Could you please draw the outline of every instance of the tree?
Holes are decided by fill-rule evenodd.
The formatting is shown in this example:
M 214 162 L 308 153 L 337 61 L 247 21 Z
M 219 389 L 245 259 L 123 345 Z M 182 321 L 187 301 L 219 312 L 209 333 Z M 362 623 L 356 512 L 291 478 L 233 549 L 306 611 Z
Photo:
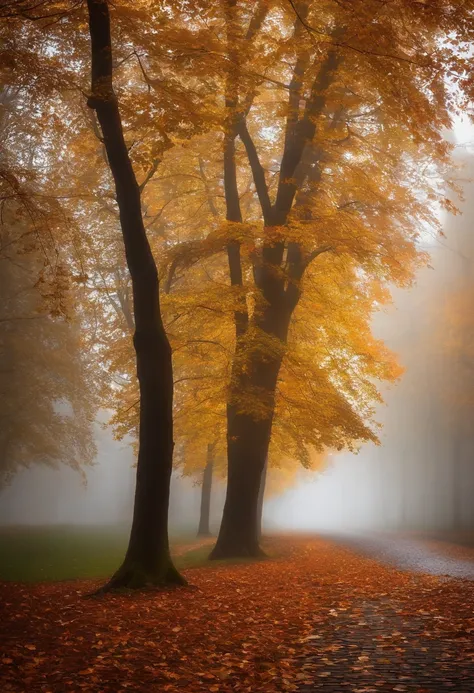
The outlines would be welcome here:
M 416 247 L 421 229 L 436 228 L 435 204 L 447 205 L 438 177 L 450 151 L 439 132 L 449 124 L 457 90 L 446 90 L 448 79 L 458 86 L 468 64 L 462 51 L 473 37 L 471 2 L 456 5 L 442 0 L 425 3 L 333 2 L 259 2 L 254 4 L 225 0 L 217 5 L 201 1 L 192 17 L 189 3 L 147 7 L 149 22 L 142 21 L 142 7 L 123 2 L 116 13 L 117 43 L 114 82 L 118 86 L 127 139 L 118 143 L 133 195 L 133 206 L 121 211 L 121 222 L 133 220 L 139 229 L 149 286 L 160 299 L 152 253 L 164 261 L 163 320 L 175 352 L 176 394 L 174 413 L 183 451 L 190 446 L 192 420 L 198 422 L 201 460 L 217 429 L 227 438 L 229 475 L 226 508 L 214 556 L 258 555 L 258 496 L 266 458 L 272 465 L 279 454 L 309 465 L 313 454 L 377 439 L 373 405 L 381 400 L 375 381 L 400 375 L 392 355 L 371 335 L 371 314 L 388 300 L 389 285 L 408 286 L 417 267 L 425 260 Z M 61 115 L 76 138 L 68 164 L 84 161 L 84 189 L 74 206 L 76 219 L 84 222 L 84 250 L 95 257 L 85 283 L 92 307 L 101 313 L 97 349 L 120 384 L 106 391 L 116 395 L 118 428 L 137 427 L 137 390 L 128 333 L 139 328 L 131 310 L 138 312 L 114 232 L 118 226 L 114 198 L 105 170 L 103 139 L 95 120 L 77 108 L 79 123 L 69 117 L 80 96 L 76 73 L 84 74 L 84 35 L 76 29 L 81 6 L 58 3 L 59 21 L 48 22 L 48 42 L 38 30 L 22 27 L 17 35 L 23 51 L 8 43 L 10 61 L 32 66 L 70 95 L 50 105 L 50 120 Z M 41 22 L 45 3 L 20 2 L 20 18 Z M 105 125 L 112 110 L 122 135 L 115 101 L 97 99 Z M 143 290 L 134 262 L 133 291 Z M 150 251 L 142 220 L 149 229 Z M 107 237 L 97 233 L 107 224 Z
M 210 529 L 210 511 L 211 499 L 212 481 L 214 461 L 214 446 L 208 443 L 207 452 L 206 465 L 203 472 L 202 485 L 200 512 L 200 516 L 197 536 L 208 536 L 211 534 Z
M 279 380 L 276 396 L 275 422 L 269 456 L 271 466 L 312 466 L 313 452 L 322 453 L 328 448 L 352 447 L 360 440 L 376 440 L 369 424 L 373 417 L 372 401 L 378 397 L 373 378 L 396 379 L 400 372 L 392 355 L 370 333 L 370 317 L 374 306 L 387 300 L 378 283 L 358 277 L 359 296 L 354 297 L 354 268 L 349 264 L 326 261 L 307 283 L 305 299 L 301 306 L 302 316 L 311 314 L 317 305 L 319 329 L 301 319 L 297 321 Z M 226 407 L 233 366 L 233 314 L 240 301 L 240 290 L 225 285 L 225 249 L 230 227 L 219 217 L 223 209 L 217 190 L 213 199 L 217 214 L 202 218 L 209 190 L 199 187 L 187 194 L 187 206 L 169 204 L 160 219 L 170 233 L 166 271 L 171 292 L 162 296 L 164 320 L 173 346 L 175 379 L 175 415 L 177 450 L 175 463 L 187 472 L 203 474 L 208 442 L 218 434 L 221 448 L 226 435 Z M 199 179 L 200 165 L 199 158 L 200 142 L 192 142 L 194 146 L 184 151 L 171 150 L 163 161 L 159 177 L 189 191 L 186 178 Z M 137 429 L 136 386 L 127 375 L 127 385 L 117 391 L 117 430 L 121 435 Z M 129 373 L 132 362 L 128 341 L 112 344 L 117 373 Z M 206 177 L 215 185 L 219 159 L 206 135 L 203 149 L 207 152 Z M 254 393 L 239 392 L 239 405 L 257 417 L 263 408 Z M 241 227 L 242 253 L 247 259 L 251 252 L 254 229 L 248 224 Z M 174 225 L 182 235 L 182 228 L 193 231 L 190 240 L 177 244 L 171 242 Z M 166 197 L 160 201 L 150 200 L 150 205 L 161 207 Z M 358 389 L 353 388 L 353 378 L 358 382 Z M 251 204 L 247 213 L 254 214 Z
M 112 80 L 112 51 L 108 2 L 104 0 L 88 0 L 92 64 L 91 93 L 87 103 L 96 112 L 103 136 L 107 156 L 114 181 L 127 262 L 132 283 L 135 328 L 133 340 L 136 355 L 137 373 L 140 389 L 140 418 L 136 492 L 132 527 L 129 544 L 123 564 L 109 582 L 106 588 L 127 587 L 137 588 L 146 585 L 184 584 L 184 580 L 175 569 L 169 553 L 168 528 L 169 487 L 172 469 L 173 439 L 172 405 L 173 391 L 171 349 L 161 320 L 158 272 L 147 238 L 142 216 L 140 191 L 129 156 L 123 133 L 117 98 L 114 92 Z
M 442 84 L 434 35 L 446 32 L 446 18 L 440 6 L 430 17 L 419 7 L 408 4 L 385 11 L 364 2 L 348 8 L 330 3 L 301 3 L 292 6 L 296 15 L 288 56 L 293 64 L 288 85 L 286 61 L 272 79 L 288 93 L 286 108 L 258 97 L 241 77 L 239 59 L 248 53 L 248 18 L 234 0 L 225 3 L 227 53 L 230 66 L 224 89 L 228 113 L 224 138 L 224 172 L 228 222 L 241 224 L 234 141 L 237 135 L 244 146 L 260 206 L 262 232 L 256 236 L 252 275 L 245 277 L 239 243 L 232 241 L 228 246 L 230 283 L 244 287 L 246 281 L 256 306 L 251 314 L 244 299 L 235 314 L 236 352 L 234 369 L 228 409 L 228 488 L 220 534 L 211 558 L 260 554 L 257 533 L 258 489 L 270 442 L 276 404 L 277 384 L 287 351 L 292 322 L 314 264 L 319 265 L 330 252 L 336 264 L 351 265 L 353 292 L 359 294 L 358 275 L 375 281 L 407 283 L 416 264 L 416 233 L 411 220 L 417 217 L 432 222 L 419 202 L 419 196 L 443 198 L 440 190 L 433 190 L 412 171 L 413 161 L 446 161 L 447 147 L 440 141 L 439 128 L 448 122 L 446 93 Z M 262 415 L 241 406 L 243 393 L 257 398 L 267 409 Z M 279 161 L 278 183 L 266 173 Z M 280 136 L 262 135 L 262 120 Z M 402 27 L 408 24 L 416 28 L 409 41 Z M 401 90 L 409 97 L 402 104 L 397 97 Z M 282 142 L 282 154 L 274 154 L 275 144 Z M 410 143 L 414 138 L 420 147 L 416 153 Z M 420 193 L 411 195 L 407 182 Z M 352 31 L 351 23 L 355 20 L 359 29 Z M 278 122 L 283 112 L 284 127 Z
M 53 197 L 40 171 L 35 166 L 35 157 L 46 159 L 48 151 L 43 141 L 42 124 L 35 118 L 25 120 L 24 111 L 34 110 L 38 100 L 35 89 L 25 88 L 26 77 L 8 69 L 10 63 L 7 59 L 0 90 L 0 135 L 3 146 L 0 164 L 0 351 L 2 366 L 0 370 L 0 485 L 10 481 L 19 470 L 40 463 L 56 467 L 62 462 L 84 475 L 84 468 L 93 463 L 96 451 L 92 433 L 92 423 L 97 407 L 97 393 L 89 380 L 94 366 L 83 348 L 79 314 L 76 308 L 77 291 L 72 280 L 71 261 L 72 237 L 76 230 L 61 202 Z
M 55 467 L 62 463 L 84 474 L 83 468 L 93 463 L 96 451 L 91 426 L 97 405 L 94 388 L 87 384 L 92 365 L 83 351 L 78 320 L 74 311 L 68 273 L 63 264 L 54 269 L 53 277 L 49 274 L 40 240 L 35 235 L 29 214 L 40 213 L 31 200 L 5 194 L 0 229 L 0 353 L 2 366 L 0 370 L 0 485 L 10 480 L 19 470 L 40 462 Z M 22 206 L 27 204 L 29 215 Z M 5 193 L 12 190 L 2 186 Z
M 392 356 L 370 333 L 370 317 L 373 304 L 384 299 L 375 283 L 365 288 L 365 297 L 352 300 L 352 272 L 343 264 L 334 271 L 326 263 L 308 286 L 303 315 L 318 304 L 319 320 L 326 328 L 315 333 L 312 325 L 299 320 L 278 385 L 274 430 L 269 456 L 271 467 L 296 468 L 301 464 L 311 468 L 316 452 L 353 445 L 355 440 L 375 439 L 367 424 L 373 416 L 370 404 L 375 394 L 373 377 L 394 379 L 400 374 Z M 206 201 L 207 192 L 200 187 L 189 197 L 185 210 L 177 203 L 167 205 L 161 221 L 171 232 L 174 227 L 192 229 L 198 238 L 176 245 L 171 243 L 167 260 L 170 291 L 162 296 L 164 322 L 173 347 L 175 382 L 175 401 L 174 408 L 176 445 L 175 468 L 181 468 L 185 474 L 201 476 L 206 465 L 206 452 L 209 441 L 217 442 L 214 471 L 225 477 L 220 461 L 225 448 L 226 426 L 226 407 L 233 362 L 233 314 L 240 298 L 233 288 L 225 285 L 225 255 L 214 252 L 218 242 L 225 248 L 228 226 L 214 223 L 207 235 L 211 255 L 204 259 L 199 255 L 201 244 L 198 235 L 205 233 L 210 221 L 196 214 Z M 117 375 L 125 376 L 125 385 L 117 390 L 115 425 L 120 436 L 137 430 L 137 390 L 131 375 L 133 360 L 128 340 L 107 339 L 111 345 L 108 359 Z M 182 179 L 199 177 L 199 142 L 186 155 L 196 164 L 193 169 L 184 153 L 173 149 L 163 160 L 160 177 L 188 189 Z M 205 136 L 207 156 L 207 178 L 212 181 L 220 161 L 209 158 L 213 146 Z M 241 392 L 241 406 L 259 413 L 259 399 Z M 351 377 L 358 380 L 359 392 L 350 391 Z M 341 390 L 350 392 L 352 404 L 347 401 Z M 160 206 L 164 203 L 150 198 L 150 205 Z M 216 211 L 223 208 L 216 195 Z

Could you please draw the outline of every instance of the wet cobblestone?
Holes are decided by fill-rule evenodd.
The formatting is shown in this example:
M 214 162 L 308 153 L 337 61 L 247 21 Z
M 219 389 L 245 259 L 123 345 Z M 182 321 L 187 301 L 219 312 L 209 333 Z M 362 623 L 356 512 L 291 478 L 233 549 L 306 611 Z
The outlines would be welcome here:
M 355 606 L 346 615 L 343 611 L 314 634 L 315 654 L 301 661 L 301 679 L 304 673 L 304 682 L 299 689 L 300 693 L 309 693 L 320 691 L 327 693 L 340 693 L 347 691 L 353 693 L 385 693 L 390 691 L 402 693 L 437 693 L 450 690 L 456 693 L 474 693 L 474 662 L 458 660 L 447 652 L 452 650 L 452 641 L 444 641 L 439 636 L 431 637 L 429 630 L 429 614 L 426 620 L 415 616 L 408 620 L 397 615 L 401 605 L 388 600 L 384 602 L 367 600 Z M 354 609 L 359 610 L 358 622 L 354 623 Z

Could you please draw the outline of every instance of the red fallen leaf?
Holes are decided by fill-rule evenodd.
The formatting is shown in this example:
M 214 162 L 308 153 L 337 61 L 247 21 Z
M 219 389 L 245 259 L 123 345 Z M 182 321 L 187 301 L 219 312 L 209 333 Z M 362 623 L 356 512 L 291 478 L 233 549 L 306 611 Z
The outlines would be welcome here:
M 30 644 L 23 645 L 24 648 L 31 651 L 35 651 L 36 650 L 36 646 L 31 644 Z
M 85 600 L 80 596 L 91 592 L 98 583 L 79 581 L 76 590 L 59 583 L 14 587 L 0 583 L 0 600 L 10 604 L 5 620 L 5 651 L 24 666 L 31 681 L 28 690 L 46 692 L 46 681 L 54 681 L 54 690 L 82 690 L 86 693 L 115 693 L 128 690 L 163 690 L 172 693 L 188 690 L 197 693 L 240 693 L 244 691 L 275 693 L 295 691 L 302 685 L 314 688 L 319 676 L 331 682 L 329 667 L 335 673 L 344 668 L 345 675 L 358 693 L 371 693 L 384 684 L 372 668 L 373 685 L 356 689 L 360 673 L 368 671 L 364 643 L 375 646 L 387 664 L 401 661 L 411 641 L 419 651 L 431 651 L 432 641 L 441 640 L 446 659 L 438 662 L 437 671 L 447 672 L 447 666 L 470 658 L 474 651 L 455 634 L 474 628 L 473 614 L 466 615 L 466 604 L 473 603 L 474 585 L 450 581 L 449 585 L 434 578 L 408 576 L 315 538 L 271 539 L 281 556 L 279 560 L 235 566 L 206 567 L 190 571 L 188 577 L 198 589 L 105 596 L 99 600 Z M 427 612 L 418 633 L 406 627 L 421 609 Z M 19 644 L 24 641 L 36 643 L 40 657 L 35 658 Z M 380 661 L 376 653 L 371 659 L 375 664 Z M 339 618 L 328 616 L 332 609 Z
M 231 671 L 229 670 L 222 670 L 216 673 L 217 676 L 222 679 L 226 679 L 230 677 L 231 673 Z

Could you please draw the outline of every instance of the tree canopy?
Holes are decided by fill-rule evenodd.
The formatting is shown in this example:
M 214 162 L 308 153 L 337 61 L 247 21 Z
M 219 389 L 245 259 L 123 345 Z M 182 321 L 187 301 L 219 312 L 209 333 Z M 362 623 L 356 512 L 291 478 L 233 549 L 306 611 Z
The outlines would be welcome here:
M 282 0 L 159 3 L 89 1 L 89 14 L 99 6 L 112 17 L 107 75 L 94 72 L 100 62 L 89 44 L 85 3 L 20 0 L 2 7 L 4 113 L 15 98 L 23 118 L 11 127 L 2 177 L 7 197 L 32 218 L 14 222 L 20 236 L 35 225 L 34 265 L 42 252 L 60 259 L 44 261 L 34 292 L 47 295 L 55 330 L 71 299 L 83 346 L 92 364 L 87 371 L 105 406 L 113 408 L 116 434 L 141 433 L 143 425 L 143 389 L 148 379 L 137 367 L 138 315 L 153 293 L 155 318 L 164 328 L 173 352 L 175 460 L 186 472 L 205 469 L 210 445 L 219 459 L 227 452 L 227 497 L 221 532 L 213 556 L 258 555 L 257 504 L 264 466 L 318 465 L 329 450 L 356 450 L 363 441 L 379 442 L 376 415 L 382 381 L 395 382 L 402 374 L 395 357 L 372 333 L 373 314 L 390 301 L 391 287 L 408 287 L 427 258 L 420 248 L 420 238 L 440 232 L 439 210 L 455 211 L 446 187 L 452 147 L 442 133 L 472 96 L 469 47 L 474 39 L 473 2 L 355 0 L 349 3 Z M 104 128 L 104 100 L 110 110 L 119 104 L 121 162 L 128 169 L 138 233 L 147 249 L 141 266 L 127 243 L 126 225 L 131 205 L 120 199 L 126 183 L 117 181 L 116 153 Z M 140 282 L 147 273 L 155 279 L 146 291 Z M 50 395 L 51 403 L 65 395 Z

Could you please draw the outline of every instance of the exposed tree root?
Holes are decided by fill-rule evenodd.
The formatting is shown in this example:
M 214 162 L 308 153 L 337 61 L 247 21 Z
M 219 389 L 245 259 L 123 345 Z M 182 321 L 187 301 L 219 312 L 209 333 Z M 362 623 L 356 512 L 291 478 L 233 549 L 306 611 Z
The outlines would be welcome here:
M 99 595 L 118 590 L 136 590 L 149 588 L 151 587 L 164 589 L 174 587 L 187 586 L 188 584 L 185 578 L 180 574 L 171 561 L 168 562 L 166 566 L 161 567 L 152 572 L 135 563 L 125 560 L 123 564 L 107 583 L 98 589 L 92 596 Z

